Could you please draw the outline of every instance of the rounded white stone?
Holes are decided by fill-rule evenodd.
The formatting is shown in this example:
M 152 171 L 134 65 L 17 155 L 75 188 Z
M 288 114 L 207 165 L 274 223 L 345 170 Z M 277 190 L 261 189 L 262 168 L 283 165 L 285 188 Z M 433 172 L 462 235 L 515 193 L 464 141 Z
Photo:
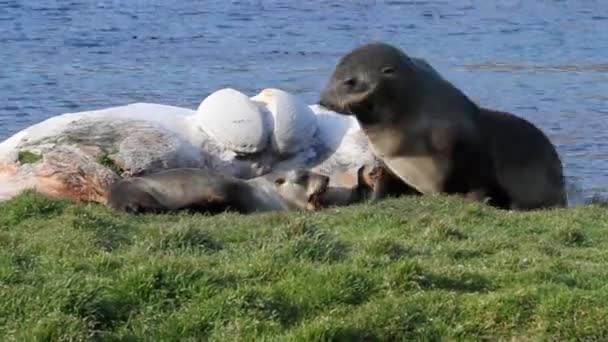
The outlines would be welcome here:
M 308 105 L 312 112 L 316 115 L 317 119 L 318 131 L 317 138 L 333 149 L 337 148 L 343 141 L 346 136 L 359 132 L 361 130 L 360 126 L 354 116 L 344 115 L 327 109 L 321 106 L 314 104 L 316 105 Z
M 262 104 L 271 115 L 271 125 L 273 132 L 273 136 L 271 140 L 273 150 L 282 155 L 292 155 L 310 147 L 313 142 L 313 138 L 317 128 L 316 116 L 309 107 L 296 96 L 280 89 L 272 88 L 266 88 L 250 99 Z
M 232 88 L 225 88 L 216 91 L 211 94 L 202 101 L 198 108 L 197 113 L 201 127 L 204 131 L 226 148 L 234 151 L 238 153 L 256 153 L 264 150 L 268 142 L 270 132 L 267 128 L 265 121 L 265 113 L 246 95 Z

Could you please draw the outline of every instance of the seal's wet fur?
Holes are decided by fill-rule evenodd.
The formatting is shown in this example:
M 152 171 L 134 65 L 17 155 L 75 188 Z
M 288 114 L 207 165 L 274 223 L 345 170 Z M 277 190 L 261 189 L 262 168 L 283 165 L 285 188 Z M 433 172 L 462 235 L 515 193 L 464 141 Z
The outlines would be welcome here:
M 270 174 L 246 180 L 202 169 L 188 168 L 166 170 L 140 177 L 125 178 L 113 184 L 109 194 L 109 206 L 115 209 L 133 213 L 158 213 L 185 210 L 196 212 L 218 213 L 226 211 L 234 211 L 242 213 L 249 213 L 267 211 L 302 210 L 316 210 L 320 208 L 318 197 L 328 188 L 329 177 L 302 169 Z
M 460 193 L 471 199 L 483 201 L 498 207 L 524 210 L 565 206 L 567 202 L 562 163 L 554 146 L 541 130 L 528 121 L 509 113 L 484 108 L 477 105 L 455 86 L 445 79 L 423 59 L 410 57 L 398 48 L 387 43 L 377 42 L 360 46 L 341 58 L 321 96 L 320 105 L 336 112 L 355 116 L 368 138 L 375 153 L 395 175 L 421 193 Z

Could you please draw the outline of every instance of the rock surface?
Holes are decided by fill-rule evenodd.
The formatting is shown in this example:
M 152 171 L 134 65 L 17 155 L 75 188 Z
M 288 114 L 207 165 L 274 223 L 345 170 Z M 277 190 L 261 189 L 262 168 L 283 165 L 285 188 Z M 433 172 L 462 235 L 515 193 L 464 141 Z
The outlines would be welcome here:
M 205 168 L 242 178 L 252 178 L 272 171 L 306 167 L 328 175 L 347 174 L 350 183 L 359 166 L 376 161 L 367 144 L 367 139 L 354 118 L 337 114 L 316 105 L 308 106 L 293 95 L 278 89 L 266 89 L 251 98 L 233 89 L 222 89 L 208 96 L 196 110 L 158 104 L 139 103 L 97 110 L 65 114 L 50 118 L 18 132 L 0 144 L 0 200 L 7 200 L 27 189 L 34 189 L 49 196 L 72 199 L 76 201 L 106 203 L 106 195 L 110 185 L 121 177 L 144 174 L 170 168 L 183 167 Z M 344 185 L 343 176 L 331 178 Z
M 267 88 L 251 99 L 266 107 L 264 108 L 268 113 L 268 122 L 272 131 L 272 137 L 271 142 L 273 150 L 280 155 L 289 156 L 306 149 L 310 147 L 317 129 L 316 117 L 312 110 L 303 102 L 297 97 L 282 90 L 273 88 Z
M 270 132 L 269 132 L 266 114 L 248 97 L 244 94 L 232 88 L 225 88 L 217 91 L 211 94 L 201 102 L 197 111 L 199 117 L 200 127 L 223 146 L 238 153 L 258 153 L 264 150 L 268 142 Z

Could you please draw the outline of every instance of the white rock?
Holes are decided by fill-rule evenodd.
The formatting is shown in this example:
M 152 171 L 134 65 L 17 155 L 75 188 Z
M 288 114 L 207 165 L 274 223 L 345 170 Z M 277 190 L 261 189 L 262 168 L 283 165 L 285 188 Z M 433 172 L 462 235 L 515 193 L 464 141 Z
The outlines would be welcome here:
M 297 97 L 285 91 L 274 88 L 266 88 L 251 99 L 263 105 L 267 111 L 271 114 L 269 122 L 273 132 L 271 139 L 272 147 L 274 151 L 281 155 L 292 155 L 310 147 L 317 129 L 316 117 L 310 108 Z
M 248 178 L 264 172 L 269 166 L 259 163 L 260 156 L 243 159 L 224 147 L 201 128 L 196 110 L 159 104 L 145 103 L 136 103 L 97 110 L 62 114 L 45 120 L 28 127 L 16 133 L 0 144 L 0 163 L 18 164 L 19 151 L 28 151 L 42 156 L 66 145 L 77 146 L 90 155 L 98 156 L 106 154 L 128 174 L 136 174 L 140 172 L 150 172 L 160 168 L 177 167 L 205 167 L 229 174 Z M 0 187 L 5 185 L 0 180 Z
M 213 138 L 225 147 L 238 153 L 257 153 L 263 151 L 267 145 L 270 132 L 267 126 L 265 114 L 248 96 L 232 88 L 225 88 L 214 92 L 202 101 L 197 110 L 200 126 Z
M 366 164 L 373 164 L 376 160 L 369 146 L 369 142 L 366 136 L 361 129 L 357 121 L 353 116 L 343 115 L 327 109 L 318 105 L 310 105 L 309 107 L 317 117 L 317 123 L 318 129 L 315 139 L 319 145 L 324 147 L 327 151 L 323 157 L 323 161 L 317 164 L 313 168 L 314 171 L 330 174 L 341 171 L 355 170 L 360 166 Z
M 190 109 L 151 103 L 134 103 L 127 105 L 110 107 L 103 109 L 71 113 L 67 113 L 52 117 L 28 127 L 16 133 L 0 144 L 0 162 L 16 161 L 18 149 L 23 146 L 28 145 L 40 146 L 45 145 L 51 149 L 51 144 L 43 142 L 47 141 L 51 142 L 55 138 L 63 136 L 65 132 L 84 125 L 83 122 L 95 122 L 89 125 L 104 125 L 111 122 L 142 121 L 158 125 L 164 129 L 179 134 L 196 137 L 195 127 L 187 120 L 195 116 L 196 112 Z M 128 130 L 128 126 L 118 126 Z
M 318 105 L 310 105 L 309 108 L 317 116 L 318 138 L 331 148 L 335 150 L 341 145 L 344 138 L 348 135 L 357 132 L 361 130 L 360 126 L 354 116 L 343 115 L 327 109 Z

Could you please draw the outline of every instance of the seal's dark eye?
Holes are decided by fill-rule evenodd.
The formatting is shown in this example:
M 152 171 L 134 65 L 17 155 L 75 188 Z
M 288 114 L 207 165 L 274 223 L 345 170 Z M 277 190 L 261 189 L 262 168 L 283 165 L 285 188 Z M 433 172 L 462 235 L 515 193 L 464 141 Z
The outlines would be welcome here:
M 346 78 L 348 79 L 344 80 L 344 85 L 350 87 L 354 87 L 356 85 L 356 81 L 355 78 Z
M 383 74 L 390 74 L 394 73 L 395 69 L 393 67 L 389 66 L 382 68 L 381 71 Z

